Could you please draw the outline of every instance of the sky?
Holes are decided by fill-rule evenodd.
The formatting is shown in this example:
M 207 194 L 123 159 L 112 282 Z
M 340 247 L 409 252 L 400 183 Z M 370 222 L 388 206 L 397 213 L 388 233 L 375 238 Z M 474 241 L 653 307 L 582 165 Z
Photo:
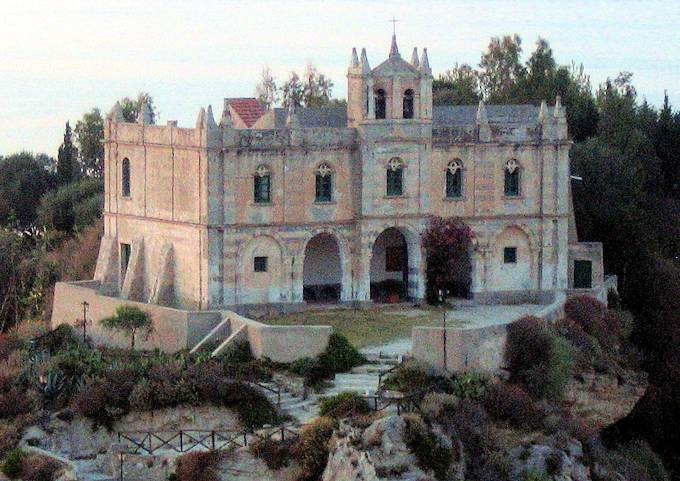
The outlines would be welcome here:
M 567 1 L 455 0 L 381 1 L 279 1 L 173 0 L 116 1 L 74 0 L 67 1 L 0 0 L 2 11 L 0 31 L 0 156 L 23 150 L 56 155 L 67 119 L 73 126 L 83 113 L 97 106 L 107 113 L 117 99 L 144 91 L 151 92 L 159 112 L 159 123 L 177 119 L 180 126 L 193 127 L 200 107 L 211 104 L 219 118 L 224 97 L 252 96 L 263 65 L 269 65 L 280 84 L 293 69 L 301 71 L 309 61 L 334 80 L 333 97 L 346 97 L 346 72 L 352 47 L 366 47 L 370 64 L 374 67 L 387 57 L 392 29 L 389 19 L 395 16 L 398 43 L 402 55 L 408 59 L 414 46 L 427 47 L 430 63 L 435 76 L 459 62 L 477 65 L 492 36 L 517 33 L 522 37 L 525 57 L 530 54 L 538 37 L 547 38 L 560 64 L 583 63 L 595 86 L 623 70 L 634 72 L 633 81 L 640 96 L 659 106 L 667 89 L 671 102 L 680 106 L 680 1 Z

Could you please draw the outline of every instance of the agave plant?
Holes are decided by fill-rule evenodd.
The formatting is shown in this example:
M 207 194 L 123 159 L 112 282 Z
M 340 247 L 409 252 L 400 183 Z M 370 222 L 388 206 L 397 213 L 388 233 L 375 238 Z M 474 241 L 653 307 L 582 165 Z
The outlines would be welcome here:
M 58 370 L 51 370 L 39 377 L 39 388 L 45 399 L 54 399 L 63 391 L 65 383 L 65 378 L 62 372 Z

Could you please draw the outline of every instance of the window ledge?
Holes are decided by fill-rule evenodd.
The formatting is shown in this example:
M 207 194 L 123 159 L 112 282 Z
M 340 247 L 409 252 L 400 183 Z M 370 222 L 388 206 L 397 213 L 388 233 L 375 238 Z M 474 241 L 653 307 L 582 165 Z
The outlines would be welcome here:
M 511 196 L 505 195 L 503 196 L 503 200 L 523 200 L 525 199 L 524 195 Z
M 332 200 L 328 201 L 321 201 L 315 200 L 314 203 L 314 205 L 326 206 L 329 205 L 334 205 L 338 202 Z
M 132 197 L 129 195 L 125 196 L 127 195 L 122 195 L 119 197 L 123 200 L 132 200 Z
M 405 195 L 401 194 L 403 195 L 386 195 L 382 197 L 385 199 L 406 199 L 410 198 L 409 196 Z
M 442 199 L 446 202 L 459 202 L 467 200 L 468 199 L 464 196 L 454 197 L 448 197 L 446 196 Z
M 260 207 L 264 207 L 271 206 L 275 205 L 274 202 L 254 202 L 254 201 L 250 203 L 251 206 Z

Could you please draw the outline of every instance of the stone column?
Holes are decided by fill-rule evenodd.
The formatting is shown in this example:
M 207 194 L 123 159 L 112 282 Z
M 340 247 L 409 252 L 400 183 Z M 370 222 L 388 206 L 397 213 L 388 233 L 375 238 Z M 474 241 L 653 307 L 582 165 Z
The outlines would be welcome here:
M 367 85 L 367 93 L 366 91 L 368 108 L 367 117 L 370 121 L 375 119 L 375 106 L 374 81 L 372 78 L 368 78 L 366 83 Z

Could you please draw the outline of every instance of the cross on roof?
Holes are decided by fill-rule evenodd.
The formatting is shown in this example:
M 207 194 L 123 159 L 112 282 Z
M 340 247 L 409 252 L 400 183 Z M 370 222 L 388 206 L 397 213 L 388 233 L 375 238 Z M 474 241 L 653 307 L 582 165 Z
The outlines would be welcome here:
M 396 19 L 393 15 L 393 17 L 389 22 L 393 23 L 393 34 L 396 34 L 396 23 L 401 20 Z

